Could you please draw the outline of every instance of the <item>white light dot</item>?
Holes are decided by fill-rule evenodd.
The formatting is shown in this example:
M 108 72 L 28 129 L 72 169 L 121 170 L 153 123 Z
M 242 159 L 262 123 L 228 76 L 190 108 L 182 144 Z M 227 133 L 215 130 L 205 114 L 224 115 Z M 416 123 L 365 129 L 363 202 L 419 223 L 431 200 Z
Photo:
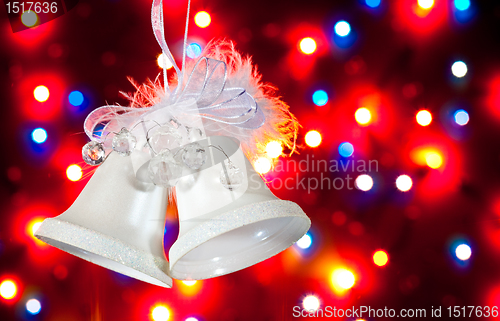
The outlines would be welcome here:
M 424 126 L 428 126 L 432 121 L 432 115 L 429 111 L 425 110 L 420 110 L 416 115 L 416 120 L 419 125 Z
M 334 27 L 335 33 L 340 36 L 343 37 L 347 36 L 349 34 L 351 30 L 351 28 L 348 22 L 344 21 L 340 21 L 336 23 Z
M 396 180 L 396 187 L 400 190 L 404 192 L 405 192 L 410 190 L 412 186 L 412 179 L 407 175 L 400 175 Z
M 362 125 L 364 125 L 368 124 L 371 120 L 371 114 L 370 110 L 364 107 L 357 109 L 355 113 L 355 118 L 358 123 Z
M 157 59 L 157 63 L 160 68 L 165 69 L 166 66 L 166 69 L 171 69 L 173 66 L 169 59 L 168 59 L 163 53 L 159 55 Z
M 309 295 L 305 297 L 302 303 L 303 304 L 303 308 L 308 311 L 316 311 L 320 306 L 320 302 L 318 298 L 316 296 L 312 295 Z
M 457 110 L 454 115 L 455 122 L 459 125 L 462 126 L 466 125 L 469 121 L 469 115 L 465 110 L 461 109 L 462 110 Z
M 195 280 L 184 280 L 181 282 L 187 286 L 192 286 L 196 284 L 198 282 Z
M 370 176 L 366 174 L 362 174 L 356 178 L 355 183 L 357 188 L 363 191 L 367 191 L 371 189 L 373 186 L 373 180 Z
M 68 167 L 66 171 L 67 178 L 71 181 L 77 181 L 81 179 L 83 174 L 81 167 L 78 165 L 74 164 L 69 166 Z
M 296 243 L 297 246 L 302 249 L 306 249 L 310 247 L 312 243 L 312 239 L 310 235 L 309 234 L 305 234 L 302 238 L 299 239 Z
M 460 78 L 464 77 L 467 73 L 468 69 L 466 64 L 462 61 L 457 61 L 452 65 L 451 69 L 452 73 L 455 77 Z
M 156 321 L 166 321 L 170 319 L 170 312 L 168 308 L 164 306 L 160 305 L 159 305 L 155 307 L 154 308 L 151 315 L 153 320 Z
M 311 54 L 315 52 L 317 48 L 317 45 L 314 39 L 308 37 L 302 39 L 299 44 L 300 50 L 305 54 Z
M 340 287 L 341 289 L 345 290 L 349 289 L 353 287 L 355 283 L 355 278 L 354 274 L 350 271 L 346 269 L 341 268 L 334 271 L 332 276 L 332 280 L 336 286 Z
M 280 142 L 276 141 L 270 141 L 266 146 L 266 151 L 267 155 L 271 158 L 275 158 L 279 157 L 282 153 L 283 152 L 283 148 Z
M 32 137 L 33 141 L 39 144 L 40 144 L 46 141 L 47 137 L 47 132 L 42 128 L 36 128 L 32 133 Z
M 432 8 L 434 4 L 434 0 L 418 0 L 418 5 L 423 9 L 428 9 Z
M 30 314 L 35 315 L 39 313 L 41 309 L 41 304 L 38 300 L 34 299 L 31 299 L 27 301 L 26 305 L 26 309 Z
M 189 317 L 184 320 L 186 321 L 198 321 L 198 319 L 194 317 Z
M 47 101 L 50 95 L 50 93 L 47 87 L 42 85 L 40 85 L 35 88 L 33 93 L 36 100 L 40 102 L 44 102 Z
M 460 244 L 456 249 L 455 251 L 457 258 L 463 261 L 468 260 L 471 256 L 472 252 L 471 251 L 471 247 L 466 244 Z

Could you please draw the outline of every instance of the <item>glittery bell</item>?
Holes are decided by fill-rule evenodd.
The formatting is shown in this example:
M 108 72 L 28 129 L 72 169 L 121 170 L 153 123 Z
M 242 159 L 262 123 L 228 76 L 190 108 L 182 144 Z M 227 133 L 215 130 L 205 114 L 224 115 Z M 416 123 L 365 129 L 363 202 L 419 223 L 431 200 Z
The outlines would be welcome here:
M 106 161 L 95 172 L 76 200 L 67 211 L 57 217 L 45 219 L 34 235 L 46 243 L 90 262 L 139 280 L 163 287 L 172 287 L 172 279 L 168 276 L 169 264 L 165 257 L 163 247 L 164 230 L 167 202 L 167 190 L 148 183 L 142 183 L 135 178 L 130 157 L 121 157 L 116 153 L 110 153 Z
M 112 147 L 115 152 L 122 156 L 129 156 L 132 152 L 135 147 L 137 142 L 136 137 L 131 134 L 126 128 L 122 128 L 119 133 L 114 136 L 112 142 Z
M 182 159 L 186 166 L 190 168 L 195 170 L 201 168 L 205 164 L 207 157 L 205 150 L 201 145 L 195 142 L 187 145 L 184 148 L 182 156 Z
M 234 272 L 258 263 L 286 249 L 302 237 L 310 228 L 310 221 L 299 206 L 292 202 L 278 199 L 271 192 L 240 149 L 240 145 L 233 138 L 222 136 L 210 136 L 210 145 L 222 147 L 223 153 L 213 148 L 206 149 L 207 163 L 197 172 L 180 178 L 176 186 L 176 196 L 180 230 L 178 238 L 169 250 L 170 275 L 177 279 L 206 279 Z M 228 188 L 221 184 L 221 175 L 224 163 L 227 171 L 230 166 L 224 153 L 228 156 L 235 169 L 239 169 L 242 177 L 238 188 Z M 238 170 L 229 169 L 229 180 L 239 177 Z
M 100 165 L 104 160 L 106 155 L 105 156 L 105 151 L 102 143 L 95 141 L 91 141 L 89 142 L 83 146 L 82 151 L 82 157 L 85 162 L 89 165 L 94 166 Z

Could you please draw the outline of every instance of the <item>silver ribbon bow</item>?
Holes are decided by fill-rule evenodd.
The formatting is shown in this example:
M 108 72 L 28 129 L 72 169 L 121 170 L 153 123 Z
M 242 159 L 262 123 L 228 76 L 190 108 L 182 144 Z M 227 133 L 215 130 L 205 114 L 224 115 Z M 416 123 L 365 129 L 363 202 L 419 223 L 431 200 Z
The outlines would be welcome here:
M 165 41 L 163 21 L 163 7 L 162 0 L 154 0 L 152 7 L 152 23 L 153 31 L 165 57 L 171 62 L 178 76 L 178 84 L 171 93 L 169 88 L 166 68 L 163 70 L 165 94 L 161 102 L 150 107 L 137 108 L 118 106 L 104 106 L 96 109 L 87 116 L 84 125 L 85 132 L 89 138 L 99 140 L 114 129 L 124 127 L 129 128 L 143 119 L 150 113 L 162 110 L 167 114 L 178 114 L 179 112 L 187 114 L 197 114 L 202 118 L 216 123 L 234 126 L 245 129 L 257 129 L 265 123 L 265 116 L 255 100 L 243 87 L 227 87 L 228 77 L 227 65 L 222 61 L 202 56 L 197 62 L 187 78 L 184 82 L 185 75 L 187 40 L 190 0 L 188 4 L 188 8 L 184 38 L 184 46 L 181 71 L 177 65 Z M 194 100 L 197 104 L 187 103 Z M 113 121 L 117 122 L 112 126 Z

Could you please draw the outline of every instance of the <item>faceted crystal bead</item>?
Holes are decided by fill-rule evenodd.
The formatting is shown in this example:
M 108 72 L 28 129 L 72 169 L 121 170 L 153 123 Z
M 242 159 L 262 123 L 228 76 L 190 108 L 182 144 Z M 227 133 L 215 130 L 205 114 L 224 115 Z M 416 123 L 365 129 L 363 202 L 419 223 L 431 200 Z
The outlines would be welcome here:
M 155 153 L 160 153 L 167 149 L 172 150 L 181 146 L 182 138 L 178 130 L 174 128 L 171 125 L 167 124 L 160 127 L 154 131 L 152 136 L 149 139 L 149 143 Z
M 102 143 L 95 141 L 90 141 L 90 142 L 84 145 L 82 149 L 82 157 L 85 162 L 89 165 L 95 166 L 99 165 L 104 161 L 105 157 L 105 151 L 103 146 Z
M 200 140 L 203 139 L 203 133 L 199 128 L 193 127 L 189 127 L 188 129 L 188 133 L 189 139 L 191 142 L 195 142 Z
M 244 173 L 236 166 L 230 161 L 226 167 L 224 164 L 220 174 L 220 180 L 223 186 L 228 189 L 232 191 L 238 189 L 242 184 L 245 177 Z
M 178 181 L 182 174 L 182 165 L 174 159 L 174 154 L 167 150 L 157 155 L 150 160 L 149 166 L 148 170 L 151 181 L 156 185 L 167 187 L 173 187 Z
M 203 149 L 200 144 L 196 143 L 192 143 L 184 147 L 182 154 L 182 158 L 185 165 L 192 169 L 199 169 L 205 164 L 207 157 L 204 147 Z
M 112 142 L 112 147 L 115 152 L 122 156 L 129 156 L 132 152 L 136 145 L 137 141 L 134 135 L 131 134 L 126 128 L 122 128 L 119 133 L 114 136 Z

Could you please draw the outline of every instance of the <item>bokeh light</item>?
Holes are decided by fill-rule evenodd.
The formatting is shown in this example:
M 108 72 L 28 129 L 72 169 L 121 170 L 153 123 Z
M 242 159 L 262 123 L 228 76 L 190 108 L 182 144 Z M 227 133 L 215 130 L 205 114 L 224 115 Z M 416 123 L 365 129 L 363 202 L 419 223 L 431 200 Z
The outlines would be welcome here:
M 83 174 L 80 166 L 76 164 L 73 164 L 67 167 L 66 174 L 67 178 L 71 181 L 77 181 L 81 179 Z
M 434 5 L 434 0 L 418 0 L 418 6 L 423 9 L 428 10 L 426 9 L 431 9 Z
M 351 28 L 349 23 L 345 21 L 341 20 L 335 24 L 334 29 L 335 32 L 338 36 L 343 37 L 347 36 L 351 31 Z
M 354 148 L 352 144 L 348 142 L 344 142 L 340 144 L 338 148 L 339 154 L 343 157 L 348 157 L 352 156 L 354 152 Z
M 160 68 L 164 69 L 166 68 L 167 70 L 172 68 L 173 66 L 169 59 L 162 53 L 157 57 L 157 63 Z
M 315 52 L 317 48 L 317 46 L 316 42 L 313 38 L 307 37 L 305 38 L 304 38 L 300 41 L 299 46 L 300 50 L 305 54 L 309 55 Z
M 318 147 L 321 143 L 322 139 L 321 135 L 318 131 L 314 130 L 310 130 L 305 136 L 305 141 L 307 145 L 314 148 L 314 147 Z
M 296 242 L 297 247 L 302 248 L 300 249 L 305 249 L 309 248 L 312 244 L 312 239 L 309 233 L 307 233 Z
M 38 17 L 37 15 L 34 11 L 30 10 L 29 11 L 25 11 L 21 16 L 21 21 L 27 28 L 32 27 L 36 25 L 38 21 Z
M 194 17 L 195 24 L 199 27 L 201 28 L 205 28 L 209 26 L 211 22 L 211 17 L 209 13 L 205 11 L 199 11 Z
M 197 58 L 201 55 L 202 49 L 200 45 L 196 43 L 192 43 L 187 47 L 186 54 L 187 56 L 192 59 Z
M 425 110 L 420 110 L 416 115 L 416 120 L 419 125 L 424 126 L 428 126 L 432 121 L 432 115 L 429 111 Z
M 355 184 L 357 188 L 363 191 L 366 191 L 370 190 L 373 186 L 373 180 L 370 176 L 366 174 L 362 174 L 357 177 L 355 181 Z
M 266 146 L 266 152 L 267 156 L 271 158 L 275 158 L 279 157 L 282 153 L 283 152 L 283 148 L 280 142 L 276 141 L 270 141 Z
M 42 307 L 40 302 L 36 299 L 31 299 L 27 301 L 26 305 L 26 309 L 30 314 L 35 315 L 39 314 L 39 311 L 40 313 Z
M 309 295 L 305 297 L 302 302 L 303 308 L 308 311 L 316 311 L 320 306 L 320 302 L 318 298 L 316 296 L 312 295 Z
M 12 280 L 8 279 L 9 280 L 4 280 L 0 285 L 0 296 L 5 299 L 8 300 L 12 299 L 16 296 L 17 292 L 17 287 L 16 283 Z
M 454 0 L 454 5 L 456 9 L 462 11 L 467 10 L 470 6 L 470 0 Z
M 428 152 L 425 157 L 426 163 L 430 168 L 436 169 L 442 166 L 443 160 L 440 154 L 436 152 Z
M 36 143 L 40 144 L 45 142 L 47 138 L 47 133 L 45 129 L 41 128 L 37 128 L 33 130 L 31 134 L 32 140 Z
M 82 105 L 84 101 L 84 97 L 82 93 L 79 91 L 72 91 L 68 96 L 68 100 L 70 104 L 77 107 Z
M 264 157 L 259 157 L 254 163 L 254 167 L 256 171 L 260 174 L 265 174 L 269 172 L 271 170 L 272 166 L 271 162 L 268 158 Z
M 170 311 L 166 306 L 162 305 L 158 305 L 154 306 L 151 312 L 151 317 L 153 321 L 166 321 L 170 319 Z
M 198 282 L 195 280 L 183 280 L 182 283 L 187 286 L 193 286 Z
M 41 85 L 35 88 L 33 93 L 36 100 L 40 102 L 44 102 L 47 101 L 50 95 L 49 89 L 45 86 Z
M 410 190 L 412 186 L 412 179 L 407 175 L 400 175 L 396 180 L 396 187 L 401 191 L 405 192 Z
M 454 62 L 451 68 L 452 73 L 455 77 L 460 78 L 464 77 L 467 73 L 468 69 L 466 64 L 462 61 L 457 61 L 455 62 Z
M 378 266 L 385 266 L 388 262 L 388 256 L 386 252 L 382 250 L 377 250 L 373 255 L 373 259 L 374 263 Z
M 186 321 L 199 321 L 197 318 L 193 317 L 189 317 L 184 320 Z
M 367 6 L 371 7 L 372 8 L 376 8 L 381 4 L 381 0 L 366 0 L 365 2 Z
M 358 108 L 355 113 L 355 119 L 359 125 L 366 125 L 370 123 L 372 116 L 370 111 L 368 108 L 362 107 L 363 108 Z
M 457 258 L 463 261 L 464 261 L 468 260 L 471 256 L 472 252 L 470 246 L 466 244 L 461 244 L 459 245 L 458 245 L 455 251 Z
M 340 268 L 333 271 L 331 280 L 335 288 L 339 288 L 343 290 L 347 290 L 353 287 L 355 283 L 355 278 L 354 274 L 350 271 L 344 268 Z
M 312 96 L 313 103 L 318 106 L 324 106 L 328 101 L 328 94 L 323 90 L 318 90 L 314 92 Z
M 38 243 L 39 242 L 42 244 L 47 244 L 39 240 L 34 236 L 36 232 L 41 225 L 44 219 L 45 218 L 39 217 L 37 217 L 32 219 L 28 222 L 28 224 L 26 228 L 26 232 L 30 238 L 31 238 Z
M 466 125 L 469 121 L 469 115 L 465 110 L 461 109 L 459 110 L 457 110 L 454 114 L 454 119 L 457 124 L 461 126 L 462 126 Z

